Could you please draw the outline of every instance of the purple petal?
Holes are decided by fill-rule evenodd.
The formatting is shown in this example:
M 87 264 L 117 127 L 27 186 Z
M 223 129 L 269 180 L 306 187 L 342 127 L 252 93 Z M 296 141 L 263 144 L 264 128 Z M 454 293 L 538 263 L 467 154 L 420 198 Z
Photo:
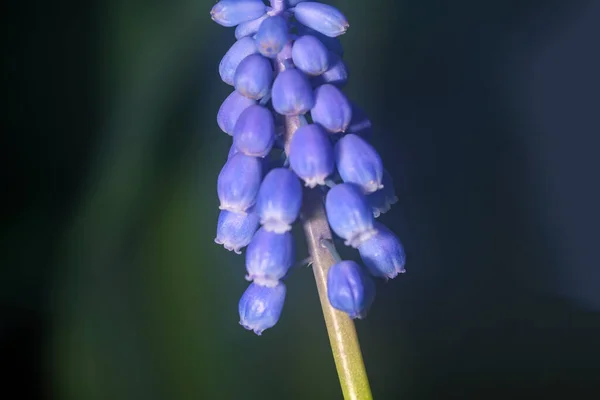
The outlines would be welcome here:
M 381 159 L 378 153 L 368 142 L 354 134 L 347 134 L 336 143 L 335 148 L 335 160 L 337 169 L 344 182 L 354 183 L 360 186 L 365 193 L 371 193 L 383 187 L 382 183 L 383 173 L 383 167 Z
M 320 40 L 313 36 L 305 35 L 297 39 L 294 43 L 292 49 L 292 58 L 295 66 L 308 75 L 320 75 L 329 69 L 329 61 L 328 50 Z
M 406 258 L 403 246 L 397 237 L 387 228 L 379 222 L 375 222 L 374 226 L 377 232 L 374 236 L 363 242 L 358 248 L 360 254 L 363 261 L 371 274 L 377 277 L 392 279 L 400 273 L 405 273 L 405 268 Z
M 349 183 L 343 183 L 335 186 L 327 193 L 325 205 L 328 220 L 332 229 L 337 235 L 345 240 L 345 244 L 349 246 L 356 247 L 376 233 L 373 227 L 374 220 L 371 210 L 366 199 L 359 186 Z
M 289 158 L 290 166 L 299 177 L 305 182 L 305 186 L 312 187 L 325 184 L 325 180 L 334 170 L 334 165 L 333 148 L 326 133 L 318 125 L 310 124 L 298 128 L 294 133 L 290 142 L 289 149 Z
M 278 15 L 265 19 L 264 21 L 260 26 L 255 38 L 259 52 L 264 56 L 270 58 L 274 58 L 281 51 L 288 40 L 288 28 L 286 20 L 282 16 Z
M 284 168 L 275 168 L 268 173 L 263 180 L 260 187 L 256 203 L 256 211 L 265 230 L 281 233 L 291 230 L 291 226 L 298 217 L 302 203 L 302 189 L 297 176 L 291 170 Z
M 222 245 L 227 249 L 241 255 L 241 249 L 249 244 L 259 225 L 259 219 L 257 213 L 251 213 L 245 214 L 235 213 L 224 210 L 220 212 L 217 225 L 217 231 L 215 243 Z
M 238 308 L 240 319 L 240 323 L 244 328 L 254 331 L 257 335 L 261 335 L 264 330 L 271 328 L 278 322 L 284 305 L 286 294 L 286 286 L 281 282 L 273 287 L 267 287 L 258 285 L 254 283 L 250 284 L 242 296 L 239 302 Z
M 240 116 L 234 128 L 234 144 L 238 150 L 247 155 L 258 157 L 264 157 L 269 154 L 273 146 L 275 138 L 275 127 L 272 113 L 267 109 L 259 105 L 252 105 L 244 110 Z
M 280 234 L 268 231 L 261 227 L 255 234 L 250 243 L 246 252 L 246 269 L 248 273 L 246 279 L 262 286 L 276 286 L 281 279 L 285 276 L 295 260 L 295 253 L 293 237 L 290 232 Z
M 291 116 L 303 114 L 309 111 L 314 106 L 314 98 L 312 89 L 310 83 L 305 75 L 300 70 L 294 69 L 288 69 L 278 74 L 273 84 L 272 93 L 272 104 L 274 108 L 279 114 Z
M 326 84 L 319 87 L 315 90 L 315 103 L 311 111 L 311 116 L 314 122 L 319 124 L 324 127 L 327 131 L 334 133 L 345 131 L 350 123 L 352 114 L 352 108 L 346 96 L 335 86 L 331 84 Z
M 236 90 L 243 95 L 252 99 L 260 99 L 267 95 L 269 92 L 273 78 L 273 70 L 270 61 L 266 58 L 259 54 L 252 54 L 241 61 L 235 73 L 234 80 Z
M 263 0 L 221 0 L 212 8 L 210 13 L 213 20 L 219 24 L 226 27 L 232 27 L 244 22 L 250 21 L 259 17 L 266 12 L 266 7 L 262 1 Z
M 222 169 L 218 177 L 217 188 L 218 195 L 220 202 L 220 209 L 240 213 L 244 213 L 254 204 L 260 185 L 262 177 L 262 159 L 254 157 L 248 156 L 242 153 L 237 153 L 228 160 Z
M 300 2 L 294 9 L 294 16 L 298 22 L 327 36 L 334 37 L 344 34 L 348 28 L 349 24 L 345 16 L 336 8 L 329 5 L 316 2 Z
M 373 281 L 362 269 L 355 261 L 342 261 L 335 264 L 329 269 L 327 277 L 328 299 L 333 307 L 348 314 L 352 319 L 365 317 L 374 300 L 375 294 L 375 286 Z

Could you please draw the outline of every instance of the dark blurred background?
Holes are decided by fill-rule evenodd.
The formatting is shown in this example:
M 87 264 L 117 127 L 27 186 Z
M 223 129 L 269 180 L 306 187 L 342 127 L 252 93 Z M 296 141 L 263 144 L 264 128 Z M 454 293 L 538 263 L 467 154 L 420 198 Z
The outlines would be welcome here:
M 245 287 L 243 260 L 213 243 L 217 214 L 216 178 L 231 142 L 216 126 L 215 114 L 231 88 L 220 82 L 216 66 L 233 41 L 233 32 L 210 21 L 211 0 L 88 1 L 12 1 L 2 6 L 3 123 L 1 169 L 3 188 L 0 297 L 1 303 L 0 331 L 3 392 L 11 398 L 102 399 L 333 399 L 342 398 L 310 269 L 297 270 L 288 282 L 288 297 L 280 323 L 259 338 L 238 326 L 237 302 Z M 346 13 L 352 27 L 342 39 L 352 78 L 345 92 L 370 114 L 375 128 L 374 143 L 395 180 L 401 201 L 381 219 L 402 238 L 408 255 L 407 274 L 387 283 L 379 282 L 376 302 L 367 319 L 356 323 L 375 399 L 528 398 L 560 394 L 575 398 L 600 398 L 600 216 L 599 163 L 600 135 L 600 1 L 539 1 L 331 0 Z

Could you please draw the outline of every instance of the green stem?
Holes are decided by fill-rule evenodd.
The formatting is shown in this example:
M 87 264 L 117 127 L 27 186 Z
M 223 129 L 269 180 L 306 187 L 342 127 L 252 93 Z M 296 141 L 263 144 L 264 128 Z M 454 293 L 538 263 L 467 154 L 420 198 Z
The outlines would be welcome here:
M 327 221 L 322 199 L 322 193 L 319 188 L 305 190 L 303 202 L 302 221 L 312 262 L 312 266 L 336 367 L 344 399 L 361 400 L 373 399 L 358 339 L 353 321 L 344 313 L 333 308 L 329 302 L 327 292 L 327 274 L 329 269 L 339 258 L 332 240 L 332 234 Z M 301 125 L 300 117 L 285 117 L 285 148 L 287 153 L 287 146 L 295 130 Z

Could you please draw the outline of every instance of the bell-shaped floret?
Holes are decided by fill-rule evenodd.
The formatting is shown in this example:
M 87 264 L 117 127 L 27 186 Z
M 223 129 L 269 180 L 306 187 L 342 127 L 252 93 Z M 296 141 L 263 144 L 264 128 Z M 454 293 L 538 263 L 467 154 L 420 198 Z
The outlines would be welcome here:
M 238 150 L 247 155 L 258 157 L 264 157 L 269 154 L 273 146 L 275 139 L 275 127 L 272 113 L 267 109 L 259 105 L 252 105 L 242 112 L 234 128 L 234 144 Z
M 226 163 L 219 174 L 217 184 L 217 190 L 220 203 L 219 209 L 240 213 L 245 213 L 255 202 L 262 178 L 262 167 L 263 161 L 259 158 L 248 156 L 240 152 L 232 156 Z
M 247 274 L 246 279 L 260 285 L 267 286 L 274 286 L 285 276 L 295 260 L 295 251 L 293 238 L 290 232 L 280 234 L 268 231 L 261 227 L 255 234 L 247 248 L 246 255 L 246 266 Z
M 315 76 L 323 73 L 329 69 L 329 59 L 328 50 L 322 42 L 314 36 L 306 35 L 297 39 L 294 43 L 292 49 L 292 59 L 295 66 L 306 74 Z
M 345 16 L 336 8 L 326 4 L 315 2 L 300 2 L 294 9 L 294 16 L 298 22 L 327 36 L 332 37 L 336 37 L 343 34 L 347 31 L 349 24 Z
M 210 13 L 213 20 L 219 24 L 226 27 L 232 27 L 245 22 L 258 18 L 266 12 L 266 7 L 262 0 L 222 0 L 213 6 Z
M 370 273 L 374 276 L 392 279 L 400 273 L 404 273 L 406 258 L 404 249 L 401 243 L 394 233 L 382 224 L 376 221 L 374 225 L 377 232 L 374 236 L 363 242 L 358 248 L 361 257 Z
M 273 84 L 272 91 L 272 103 L 273 107 L 277 113 L 288 116 L 300 115 L 309 111 L 314 105 L 314 97 L 312 88 L 305 74 L 297 69 L 287 69 L 277 75 Z
M 325 84 L 316 88 L 314 93 L 315 99 L 315 103 L 311 111 L 311 115 L 313 122 L 319 124 L 331 133 L 344 132 L 350 123 L 352 114 L 352 109 L 350 103 L 344 94 L 335 86 L 331 84 Z
M 249 244 L 259 225 L 259 216 L 255 213 L 246 213 L 248 214 L 235 213 L 224 210 L 219 213 L 215 243 L 222 245 L 227 249 L 241 255 L 241 249 Z
M 327 276 L 327 293 L 330 304 L 335 308 L 348 314 L 352 319 L 365 317 L 374 300 L 375 294 L 375 286 L 372 280 L 362 269 L 358 264 L 353 261 L 342 261 L 333 265 L 329 270 Z
M 264 56 L 270 58 L 275 58 L 287 42 L 289 38 L 287 21 L 280 15 L 275 15 L 277 16 L 270 17 L 264 20 L 260 26 L 255 38 L 258 50 Z
M 286 287 L 284 283 L 280 282 L 275 287 L 267 287 L 258 285 L 254 283 L 250 284 L 242 296 L 239 302 L 238 308 L 240 319 L 240 323 L 244 328 L 254 331 L 257 335 L 261 335 L 263 331 L 272 327 L 278 322 L 284 305 L 286 293 Z
M 294 172 L 305 182 L 305 186 L 313 188 L 318 185 L 324 185 L 326 179 L 334 170 L 334 163 L 333 148 L 329 139 L 321 127 L 315 124 L 310 124 L 298 128 L 294 133 L 290 142 L 289 149 L 289 159 L 290 165 Z
M 275 168 L 268 173 L 263 180 L 260 187 L 256 203 L 256 212 L 260 218 L 260 222 L 265 230 L 272 231 L 276 233 L 283 233 L 291 230 L 291 226 L 298 217 L 302 203 L 302 188 L 297 176 L 291 170 L 284 168 Z
M 252 54 L 241 61 L 237 68 L 234 78 L 234 86 L 239 93 L 251 99 L 261 99 L 269 93 L 273 79 L 273 70 L 270 61 L 266 58 L 259 54 Z
M 373 236 L 376 232 L 373 226 L 374 220 L 370 207 L 364 194 L 359 186 L 351 183 L 344 183 L 334 186 L 327 194 L 325 204 L 327 218 L 332 229 L 338 236 L 345 240 L 345 244 L 356 248 L 363 242 Z
M 336 143 L 335 148 L 335 156 L 336 166 L 339 173 L 344 182 L 354 183 L 360 186 L 365 193 L 371 193 L 382 188 L 383 168 L 382 162 L 380 157 L 376 150 L 365 140 L 354 134 L 347 134 Z

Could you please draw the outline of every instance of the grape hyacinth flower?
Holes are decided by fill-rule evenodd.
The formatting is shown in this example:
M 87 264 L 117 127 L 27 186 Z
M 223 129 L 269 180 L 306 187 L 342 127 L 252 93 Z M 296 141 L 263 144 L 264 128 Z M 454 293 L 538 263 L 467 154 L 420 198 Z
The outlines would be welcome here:
M 238 65 L 234 75 L 234 85 L 237 92 L 249 98 L 258 100 L 266 96 L 269 92 L 273 78 L 273 72 L 271 64 L 268 59 L 259 54 L 252 54 L 243 59 Z
M 389 279 L 393 279 L 400 273 L 405 273 L 404 267 L 406 259 L 403 246 L 395 235 L 381 223 L 375 222 L 374 226 L 377 233 L 361 244 L 358 248 L 362 260 L 369 271 L 373 276 Z
M 369 387 L 352 319 L 364 317 L 375 296 L 374 284 L 367 271 L 373 276 L 388 279 L 404 272 L 405 258 L 404 248 L 392 232 L 374 219 L 396 202 L 392 180 L 375 148 L 368 143 L 372 134 L 372 123 L 361 108 L 346 97 L 341 88 L 348 82 L 348 69 L 343 59 L 343 50 L 339 38 L 349 27 L 347 19 L 336 7 L 317 2 L 298 0 L 270 0 L 270 8 L 261 0 L 221 0 L 211 9 L 211 18 L 222 26 L 235 27 L 235 42 L 222 58 L 218 70 L 221 81 L 236 88 L 223 102 L 218 111 L 217 122 L 220 129 L 234 138 L 227 159 L 218 177 L 217 190 L 220 206 L 215 242 L 239 254 L 246 245 L 246 279 L 252 281 L 239 301 L 240 324 L 259 335 L 276 325 L 280 318 L 286 295 L 285 279 L 297 261 L 292 232 L 299 218 L 307 240 L 310 257 L 328 330 L 343 333 L 330 335 L 335 361 L 346 360 L 337 367 L 344 373 L 342 388 L 345 398 L 371 398 Z M 333 244 L 333 231 L 348 246 L 358 249 L 364 266 L 340 258 Z
M 280 281 L 277 285 L 270 287 L 259 285 L 255 283 L 251 283 L 244 293 L 239 302 L 238 306 L 240 318 L 240 323 L 244 328 L 254 331 L 257 335 L 261 335 L 263 331 L 272 327 L 278 322 L 282 311 L 286 294 L 286 285 Z
M 328 131 L 332 133 L 344 132 L 350 123 L 352 112 L 351 106 L 345 95 L 335 86 L 331 84 L 323 84 L 314 91 L 315 103 L 311 111 L 311 115 L 315 123 L 319 124 Z
M 257 157 L 264 157 L 269 154 L 273 146 L 275 139 L 275 127 L 272 113 L 267 109 L 259 105 L 252 105 L 244 110 L 239 117 L 234 128 L 234 144 L 237 150 L 247 155 Z
M 335 160 L 337 169 L 343 181 L 359 185 L 365 193 L 371 193 L 383 188 L 382 182 L 383 174 L 383 167 L 381 159 L 376 150 L 368 143 L 357 135 L 353 134 L 347 134 L 336 143 L 335 148 Z
M 248 274 L 246 279 L 263 286 L 275 286 L 287 273 L 289 269 L 294 263 L 295 252 L 293 238 L 290 232 L 279 234 L 274 232 L 268 231 L 263 227 L 258 230 L 249 244 L 246 255 L 246 267 Z
M 325 204 L 329 224 L 334 232 L 340 237 L 345 239 L 345 244 L 349 246 L 356 247 L 376 233 L 373 226 L 374 221 L 371 209 L 365 196 L 358 185 L 347 183 L 343 183 L 335 186 L 327 193 Z
M 274 168 L 265 177 L 260 187 L 256 204 L 256 211 L 260 218 L 260 222 L 265 230 L 281 234 L 290 231 L 299 214 L 302 203 L 302 189 L 297 176 L 291 170 L 284 168 Z
M 336 37 L 345 33 L 349 26 L 345 16 L 338 10 L 334 7 L 326 4 L 315 2 L 301 2 L 294 8 L 294 16 L 298 22 L 327 36 L 332 37 Z
M 257 31 L 255 38 L 259 52 L 264 56 L 270 58 L 274 58 L 281 51 L 288 40 L 288 29 L 286 20 L 280 15 L 275 15 L 277 16 L 270 17 L 264 20 Z
M 273 84 L 272 93 L 272 101 L 273 107 L 277 113 L 288 116 L 292 116 L 304 114 L 310 110 L 314 105 L 314 97 L 312 88 L 308 79 L 302 72 L 296 69 L 288 69 L 278 74 Z
M 313 124 L 309 124 L 301 127 L 295 132 L 290 142 L 289 149 L 289 159 L 290 165 L 294 172 L 304 181 L 306 186 L 312 188 L 318 185 L 324 185 L 327 177 L 333 173 L 334 169 L 334 162 L 333 147 L 326 134 L 320 126 Z
M 226 163 L 218 176 L 217 189 L 220 202 L 220 209 L 240 213 L 245 213 L 250 207 L 254 205 L 262 177 L 262 162 L 258 159 L 241 153 L 237 153 L 230 158 Z
M 259 17 L 265 13 L 266 7 L 262 1 L 263 0 L 221 0 L 211 9 L 211 18 L 220 25 L 227 27 L 232 27 L 244 22 L 252 20 Z
M 350 318 L 364 318 L 373 302 L 375 294 L 375 289 L 374 284 L 370 277 L 366 274 L 358 264 L 353 261 L 342 261 L 335 264 L 329 269 L 327 283 L 329 301 L 333 307 L 347 313 Z
M 215 243 L 222 245 L 226 249 L 241 255 L 241 249 L 249 244 L 259 225 L 259 216 L 255 213 L 249 213 L 245 214 L 232 212 L 224 210 L 220 212 L 217 225 L 217 234 L 215 239 Z
M 292 59 L 295 66 L 307 75 L 319 75 L 327 71 L 329 67 L 329 60 L 328 51 L 324 44 L 314 36 L 306 35 L 297 39 L 294 43 L 292 49 Z

